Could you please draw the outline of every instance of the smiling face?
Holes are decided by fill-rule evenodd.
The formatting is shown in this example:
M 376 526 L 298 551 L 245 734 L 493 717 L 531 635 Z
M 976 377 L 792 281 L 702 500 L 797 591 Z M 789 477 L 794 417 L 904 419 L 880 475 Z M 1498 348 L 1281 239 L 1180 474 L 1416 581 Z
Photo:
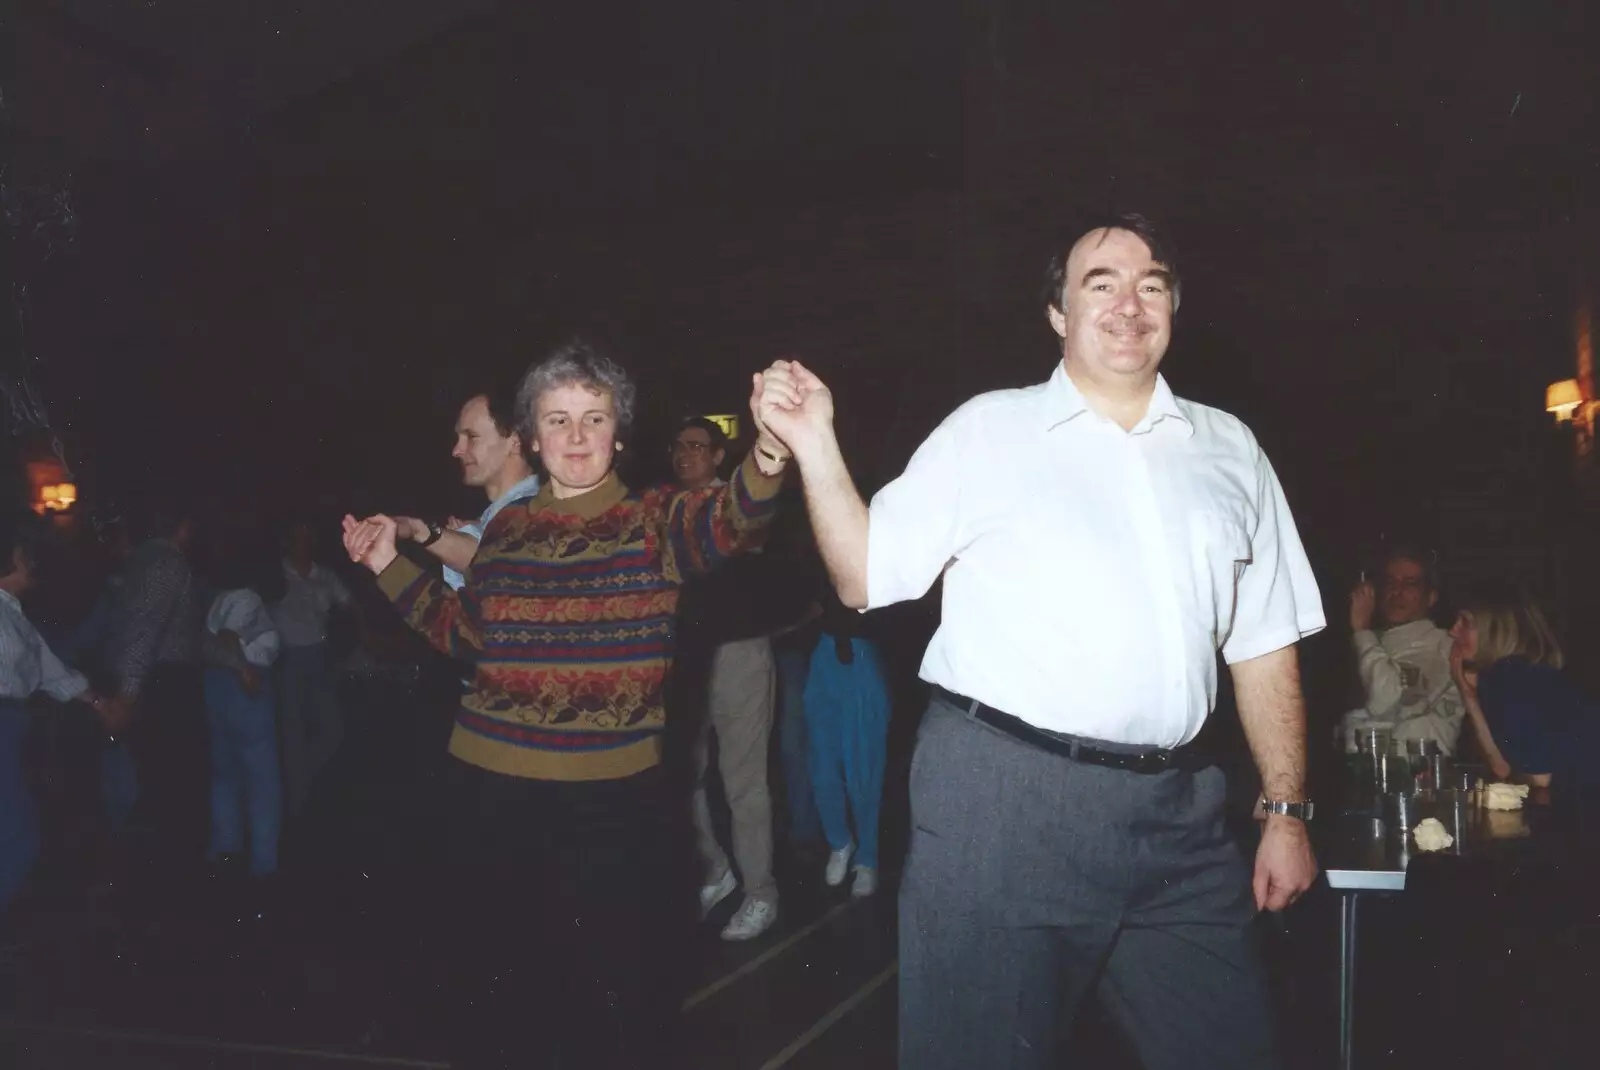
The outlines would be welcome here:
M 485 487 L 496 482 L 506 465 L 520 454 L 520 440 L 514 431 L 505 435 L 496 425 L 486 398 L 480 396 L 470 399 L 461 409 L 455 429 L 456 443 L 451 455 L 461 463 L 464 483 L 470 486 Z
M 689 426 L 680 431 L 673 442 L 670 455 L 674 471 L 680 485 L 692 489 L 708 486 L 717 476 L 718 469 L 724 459 L 724 451 L 714 447 L 711 434 L 703 427 Z
M 1052 327 L 1063 340 L 1063 356 L 1070 373 L 1107 386 L 1141 386 L 1154 382 L 1159 364 L 1170 341 L 1174 301 L 1172 278 L 1165 265 L 1155 260 L 1143 239 L 1128 231 L 1114 228 L 1092 231 L 1079 240 L 1068 255 L 1063 284 L 1062 307 L 1047 310 Z
M 554 495 L 558 498 L 571 497 L 597 486 L 610 471 L 620 444 L 616 442 L 616 419 L 612 395 L 575 383 L 548 389 L 538 397 L 536 412 L 536 439 L 534 447 L 550 476 Z

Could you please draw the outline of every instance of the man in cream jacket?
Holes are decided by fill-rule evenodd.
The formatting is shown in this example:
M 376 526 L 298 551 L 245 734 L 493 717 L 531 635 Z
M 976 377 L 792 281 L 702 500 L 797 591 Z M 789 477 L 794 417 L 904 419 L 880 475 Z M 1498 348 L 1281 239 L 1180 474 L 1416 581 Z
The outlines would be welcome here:
M 1349 712 L 1343 720 L 1342 735 L 1348 749 L 1353 747 L 1354 732 L 1359 728 L 1378 727 L 1390 730 L 1396 739 L 1436 739 L 1443 754 L 1454 755 L 1463 722 L 1464 706 L 1451 677 L 1449 658 L 1451 637 L 1428 617 L 1438 600 L 1437 583 L 1426 554 L 1395 548 L 1386 556 L 1378 590 L 1362 581 L 1351 594 L 1351 622 L 1354 646 L 1365 697 L 1365 706 Z M 1382 614 L 1383 631 L 1373 631 L 1374 613 Z

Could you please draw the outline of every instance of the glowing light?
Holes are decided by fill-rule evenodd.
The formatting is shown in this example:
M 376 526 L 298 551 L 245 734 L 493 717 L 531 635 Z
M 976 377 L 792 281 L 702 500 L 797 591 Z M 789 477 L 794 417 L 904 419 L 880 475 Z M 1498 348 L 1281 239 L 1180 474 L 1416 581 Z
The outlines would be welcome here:
M 77 489 L 74 483 L 60 483 L 41 487 L 39 493 L 39 503 L 38 507 L 40 512 L 64 512 L 77 502 Z
M 705 415 L 705 419 L 717 425 L 730 441 L 739 439 L 740 417 L 732 414 L 719 414 L 717 415 Z
M 1569 379 L 1550 384 L 1546 391 L 1546 410 L 1554 414 L 1559 422 L 1571 421 L 1575 410 L 1584 403 L 1580 386 L 1576 379 Z

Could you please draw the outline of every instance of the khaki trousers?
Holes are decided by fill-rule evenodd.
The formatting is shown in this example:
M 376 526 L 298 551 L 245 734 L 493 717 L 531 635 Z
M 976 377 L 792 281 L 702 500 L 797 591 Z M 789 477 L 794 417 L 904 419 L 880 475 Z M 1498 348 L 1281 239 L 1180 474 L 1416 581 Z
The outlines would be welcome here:
M 733 853 L 747 896 L 773 903 L 779 898 L 772 872 L 773 840 L 771 798 L 768 783 L 768 754 L 774 707 L 776 672 L 770 641 L 763 637 L 721 644 L 714 652 L 709 680 L 708 715 L 695 748 L 697 781 L 693 799 L 693 815 L 698 848 L 706 867 L 706 882 L 713 883 L 729 869 L 729 860 L 714 832 L 706 789 L 706 774 L 709 763 L 709 732 L 716 731 L 718 747 L 718 765 L 730 809 Z

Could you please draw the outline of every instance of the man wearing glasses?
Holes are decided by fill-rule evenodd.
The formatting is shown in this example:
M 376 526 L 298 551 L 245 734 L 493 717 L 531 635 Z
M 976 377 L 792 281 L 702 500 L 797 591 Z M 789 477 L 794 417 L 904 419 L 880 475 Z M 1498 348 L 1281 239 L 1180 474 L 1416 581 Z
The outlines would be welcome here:
M 1387 728 L 1396 739 L 1434 739 L 1445 755 L 1454 755 L 1466 712 L 1450 671 L 1451 636 L 1430 618 L 1439 598 L 1436 572 L 1430 552 L 1398 545 L 1388 549 L 1377 588 L 1364 579 L 1353 589 L 1350 602 L 1353 643 L 1365 699 L 1364 706 L 1345 715 L 1343 728 L 1348 749 L 1356 730 L 1363 728 Z
M 696 778 L 693 807 L 697 845 L 706 870 L 699 900 L 704 917 L 738 888 L 738 882 L 713 827 L 706 787 L 710 732 L 716 732 L 719 768 L 730 812 L 733 855 L 744 884 L 745 899 L 720 934 L 727 941 L 753 940 L 777 921 L 777 887 L 772 871 L 773 845 L 772 808 L 767 773 L 769 742 L 774 716 L 776 669 L 770 640 L 756 619 L 759 596 L 734 570 L 724 577 L 706 577 L 686 587 L 679 611 L 678 671 L 688 706 L 703 706 L 705 714 L 694 749 Z M 714 422 L 698 417 L 683 422 L 669 450 L 675 481 L 686 490 L 718 483 L 718 468 L 725 458 L 727 439 Z

